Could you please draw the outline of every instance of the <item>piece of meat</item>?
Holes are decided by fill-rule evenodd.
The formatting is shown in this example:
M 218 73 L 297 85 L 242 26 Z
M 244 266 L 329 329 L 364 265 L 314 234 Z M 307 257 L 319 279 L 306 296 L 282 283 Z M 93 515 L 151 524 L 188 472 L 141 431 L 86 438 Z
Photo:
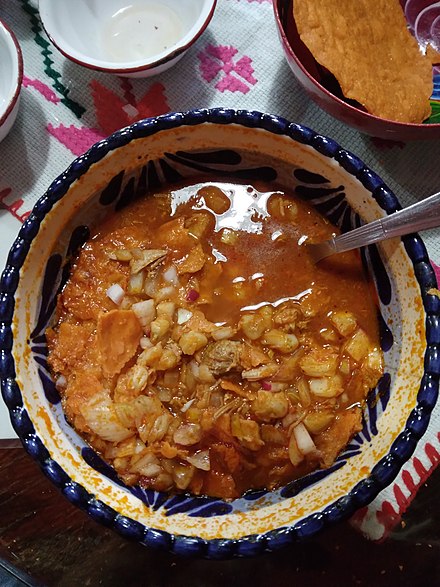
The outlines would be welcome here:
M 206 474 L 203 485 L 203 492 L 207 495 L 227 499 L 231 499 L 237 497 L 238 495 L 237 489 L 233 478 L 231 474 L 229 474 L 215 470 L 209 470 Z
M 240 367 L 240 355 L 242 344 L 238 341 L 223 340 L 208 344 L 203 354 L 203 363 L 207 365 L 211 372 L 215 375 L 220 375 Z
M 223 390 L 227 391 L 231 391 L 238 396 L 248 399 L 254 399 L 255 395 L 252 391 L 248 389 L 244 386 L 233 382 L 227 379 L 220 379 L 220 386 Z
M 189 251 L 195 244 L 197 242 L 196 238 L 191 235 L 184 225 L 184 217 L 177 217 L 161 225 L 157 230 L 155 236 L 158 243 L 165 245 L 170 248 L 180 251 Z
M 208 321 L 201 310 L 194 310 L 192 315 L 190 319 L 182 325 L 182 331 L 187 332 L 195 331 L 207 334 L 209 334 L 216 329 L 215 323 Z
M 241 418 L 238 414 L 234 413 L 231 419 L 231 429 L 232 433 L 238 440 L 242 446 L 252 451 L 258 451 L 265 443 L 261 438 L 260 429 L 258 423 L 252 419 Z
M 177 261 L 177 271 L 179 274 L 190 273 L 195 273 L 201 270 L 205 264 L 207 257 L 203 250 L 202 246 L 199 244 L 190 250 L 187 256 L 182 260 Z
M 216 456 L 219 459 L 223 462 L 230 473 L 236 472 L 240 467 L 240 454 L 234 446 L 230 444 L 217 443 L 213 443 L 210 448 L 210 449 Z
M 242 347 L 240 354 L 240 361 L 242 366 L 246 369 L 251 369 L 260 365 L 270 362 L 270 358 L 260 349 L 257 347 L 247 343 L 244 343 Z
M 97 324 L 97 342 L 102 362 L 103 370 L 106 375 L 111 376 L 119 373 L 124 366 L 134 355 L 139 345 L 140 339 L 143 333 L 141 325 L 137 317 L 133 311 L 129 310 L 111 310 L 113 311 L 99 314 Z

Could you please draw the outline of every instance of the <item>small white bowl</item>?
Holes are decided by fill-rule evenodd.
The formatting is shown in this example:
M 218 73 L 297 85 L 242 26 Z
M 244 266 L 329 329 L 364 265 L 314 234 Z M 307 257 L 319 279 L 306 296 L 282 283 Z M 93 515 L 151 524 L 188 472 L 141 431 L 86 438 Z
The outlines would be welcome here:
M 74 62 L 92 69 L 128 77 L 147 77 L 161 73 L 176 63 L 205 30 L 213 15 L 217 0 L 141 0 L 131 3 L 126 0 L 78 0 L 74 2 L 70 0 L 40 0 L 39 7 L 41 21 L 51 41 L 61 53 Z
M 17 115 L 23 75 L 23 62 L 21 50 L 17 40 L 15 36 L 9 28 L 0 20 L 0 142 L 4 139 L 12 127 Z

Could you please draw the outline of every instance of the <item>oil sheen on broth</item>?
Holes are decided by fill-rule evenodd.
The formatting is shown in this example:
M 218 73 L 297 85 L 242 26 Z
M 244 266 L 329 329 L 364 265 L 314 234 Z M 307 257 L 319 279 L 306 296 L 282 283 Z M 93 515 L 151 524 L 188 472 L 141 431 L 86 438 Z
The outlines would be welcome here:
M 329 466 L 361 425 L 362 402 L 383 373 L 383 359 L 379 343 L 376 303 L 356 252 L 339 255 L 314 266 L 303 243 L 327 238 L 338 230 L 306 204 L 284 190 L 257 182 L 252 185 L 206 179 L 190 185 L 177 185 L 139 200 L 101 223 L 77 257 L 69 279 L 58 300 L 56 325 L 47 331 L 49 359 L 69 422 L 116 470 L 125 483 L 166 491 L 182 491 L 234 499 L 249 489 L 274 488 L 317 468 Z

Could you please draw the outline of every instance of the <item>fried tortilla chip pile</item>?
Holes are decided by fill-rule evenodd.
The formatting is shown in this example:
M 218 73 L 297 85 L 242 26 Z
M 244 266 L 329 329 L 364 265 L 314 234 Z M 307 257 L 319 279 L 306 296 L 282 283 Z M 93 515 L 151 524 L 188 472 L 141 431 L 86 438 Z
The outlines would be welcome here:
M 429 100 L 433 88 L 432 65 L 430 57 L 434 51 L 423 54 L 416 40 L 407 29 L 407 24 L 399 0 L 294 0 L 294 17 L 300 37 L 318 62 L 332 73 L 339 83 L 345 97 L 359 102 L 370 113 L 379 117 L 400 122 L 419 123 L 429 117 L 431 110 Z M 438 61 L 438 53 L 432 58 Z

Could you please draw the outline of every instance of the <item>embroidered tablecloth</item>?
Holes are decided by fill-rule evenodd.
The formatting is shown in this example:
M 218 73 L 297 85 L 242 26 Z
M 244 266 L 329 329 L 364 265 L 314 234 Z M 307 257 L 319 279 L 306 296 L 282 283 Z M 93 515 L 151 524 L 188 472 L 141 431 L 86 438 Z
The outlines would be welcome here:
M 286 62 L 278 39 L 271 0 L 219 0 L 215 14 L 208 28 L 178 64 L 163 74 L 145 80 L 131 80 L 87 70 L 67 60 L 51 46 L 42 28 L 35 3 L 30 0 L 9 0 L 0 4 L 0 16 L 14 31 L 22 48 L 24 60 L 24 76 L 19 115 L 11 132 L 0 145 L 0 264 L 4 265 L 8 251 L 23 220 L 54 178 L 66 168 L 75 156 L 80 155 L 95 142 L 116 130 L 139 119 L 168 112 L 204 107 L 226 107 L 252 109 L 279 115 L 312 128 L 335 139 L 345 148 L 352 151 L 376 171 L 395 192 L 404 207 L 440 190 L 440 140 L 408 143 L 390 143 L 369 138 L 333 119 L 312 102 L 296 81 Z M 371 538 L 379 541 L 397 521 L 419 487 L 438 463 L 440 447 L 440 407 L 436 407 L 430 426 L 411 459 L 391 486 L 381 493 L 371 505 L 357 513 L 352 522 Z M 424 234 L 425 243 L 438 276 L 440 260 L 440 231 L 431 231 Z M 14 436 L 5 407 L 0 401 L 0 439 Z

